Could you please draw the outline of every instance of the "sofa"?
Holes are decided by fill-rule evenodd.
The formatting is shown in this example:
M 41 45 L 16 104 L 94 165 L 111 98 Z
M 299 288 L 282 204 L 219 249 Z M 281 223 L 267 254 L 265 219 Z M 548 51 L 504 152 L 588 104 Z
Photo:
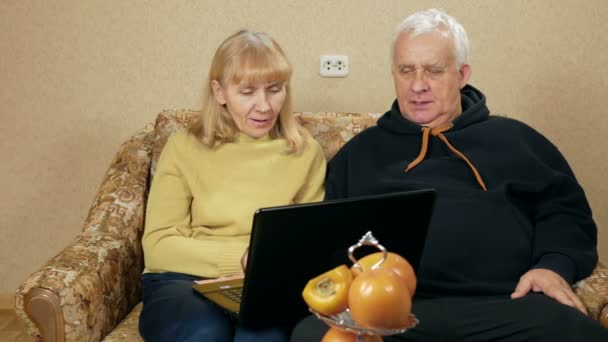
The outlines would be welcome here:
M 80 234 L 63 250 L 30 276 L 16 291 L 15 310 L 26 332 L 38 341 L 143 341 L 138 332 L 138 320 L 141 308 L 139 279 L 143 268 L 143 257 L 141 243 L 146 199 L 151 179 L 160 153 L 169 136 L 174 132 L 188 126 L 199 112 L 190 110 L 168 110 L 158 114 L 156 120 L 137 132 L 121 145 L 102 181 Z M 343 144 L 360 131 L 375 124 L 380 115 L 373 113 L 317 113 L 295 113 L 298 120 L 321 143 L 328 161 Z M 574 289 L 586 306 L 590 316 L 608 328 L 608 268 L 599 263 L 591 276 L 575 284 Z

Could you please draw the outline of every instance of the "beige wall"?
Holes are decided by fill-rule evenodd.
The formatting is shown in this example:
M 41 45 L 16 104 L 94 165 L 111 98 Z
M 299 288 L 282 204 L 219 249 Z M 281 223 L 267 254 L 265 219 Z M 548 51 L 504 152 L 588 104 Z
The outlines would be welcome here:
M 23 279 L 68 243 L 79 231 L 97 187 L 113 153 L 125 138 L 154 118 L 156 112 L 170 108 L 199 108 L 199 92 L 212 52 L 225 36 L 244 26 L 269 32 L 282 44 L 294 65 L 295 110 L 302 111 L 359 111 L 384 112 L 394 97 L 388 64 L 388 39 L 395 24 L 412 10 L 440 6 L 462 20 L 471 35 L 473 83 L 487 94 L 492 111 L 521 119 L 545 133 L 566 155 L 588 194 L 600 231 L 600 257 L 608 262 L 608 186 L 603 179 L 608 170 L 604 149 L 608 122 L 605 108 L 608 79 L 608 38 L 608 2 L 603 0 L 471 1 L 408 1 L 398 0 L 366 1 L 270 1 L 81 1 L 77 0 L 35 1 L 4 0 L 0 2 L 0 260 L 0 292 L 12 292 Z M 349 54 L 352 73 L 345 79 L 327 79 L 318 77 L 318 55 L 331 53 Z

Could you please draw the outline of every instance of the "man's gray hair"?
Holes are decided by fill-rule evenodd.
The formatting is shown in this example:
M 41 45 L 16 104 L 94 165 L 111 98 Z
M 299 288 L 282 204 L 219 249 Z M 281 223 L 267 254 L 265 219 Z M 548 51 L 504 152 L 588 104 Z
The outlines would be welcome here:
M 435 31 L 441 32 L 445 35 L 451 35 L 454 48 L 454 55 L 456 63 L 456 67 L 459 68 L 468 61 L 470 45 L 467 33 L 459 21 L 442 10 L 434 8 L 416 12 L 406 18 L 398 25 L 393 34 L 391 46 L 391 61 L 394 61 L 395 46 L 397 39 L 401 33 L 407 33 L 411 39 L 423 34 Z

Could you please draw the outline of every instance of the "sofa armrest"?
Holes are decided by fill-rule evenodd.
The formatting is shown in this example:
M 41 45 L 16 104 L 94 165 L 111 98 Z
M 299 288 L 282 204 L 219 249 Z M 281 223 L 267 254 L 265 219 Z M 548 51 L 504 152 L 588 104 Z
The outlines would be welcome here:
M 38 334 L 27 331 L 39 341 L 44 337 L 44 341 L 65 341 L 64 323 L 58 296 L 50 290 L 39 288 L 34 288 L 25 294 L 22 305 L 23 310 L 38 330 Z M 17 306 L 19 310 L 19 299 L 17 299 Z M 18 314 L 21 313 L 18 309 Z
M 98 341 L 115 327 L 124 318 L 140 299 L 139 278 L 143 268 L 143 257 L 141 243 L 152 144 L 153 140 L 152 126 L 147 126 L 122 145 L 105 176 L 80 234 L 73 242 L 34 273 L 18 288 L 16 295 L 16 311 L 28 334 L 45 341 Z
M 598 321 L 603 326 L 608 328 L 608 268 L 604 265 L 599 263 L 590 276 L 576 283 L 574 287 L 575 292 L 583 302 L 589 312 L 589 316 Z

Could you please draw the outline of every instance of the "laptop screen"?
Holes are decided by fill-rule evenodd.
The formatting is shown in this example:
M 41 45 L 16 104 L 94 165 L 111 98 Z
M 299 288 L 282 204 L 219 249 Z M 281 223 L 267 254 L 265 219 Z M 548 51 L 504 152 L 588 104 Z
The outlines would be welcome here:
M 419 264 L 427 233 L 435 198 L 435 190 L 430 189 L 319 202 L 258 209 L 254 215 L 245 280 L 238 319 L 244 326 L 258 327 L 294 324 L 308 314 L 308 309 L 300 295 L 308 280 L 340 264 L 351 266 L 347 251 L 350 246 L 357 243 L 366 232 L 371 231 L 375 238 L 389 251 L 399 254 L 407 259 L 416 270 Z M 362 249 L 361 256 L 368 253 Z M 378 251 L 372 248 L 369 252 Z

